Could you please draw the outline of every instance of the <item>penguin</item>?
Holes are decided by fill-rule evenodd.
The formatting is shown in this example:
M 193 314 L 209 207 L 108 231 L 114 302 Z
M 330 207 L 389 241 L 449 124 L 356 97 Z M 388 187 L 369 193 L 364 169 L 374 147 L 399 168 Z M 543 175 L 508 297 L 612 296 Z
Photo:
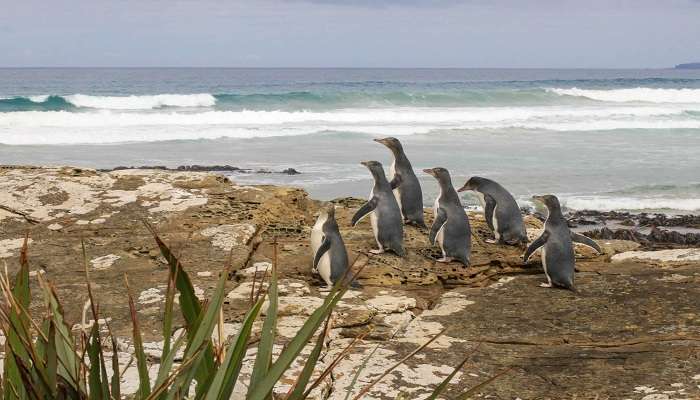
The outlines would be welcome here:
M 467 181 L 463 187 L 458 190 L 460 192 L 471 190 L 476 192 L 484 209 L 485 219 L 489 228 L 494 234 L 496 240 L 487 240 L 488 243 L 496 243 L 514 245 L 527 245 L 527 236 L 525 227 L 520 210 L 513 196 L 503 187 L 499 184 L 491 180 L 485 178 L 474 176 Z
M 325 283 L 325 290 L 330 290 L 334 284 L 345 276 L 349 267 L 347 251 L 335 218 L 335 207 L 331 204 L 327 209 L 322 211 L 313 229 L 311 240 L 313 249 L 318 242 L 318 246 L 314 250 L 314 257 L 312 270 L 319 274 Z
M 365 161 L 360 163 L 367 167 L 371 173 L 374 179 L 374 185 L 369 197 L 369 201 L 362 206 L 354 215 L 351 222 L 354 227 L 364 217 L 369 214 L 374 235 L 378 246 L 378 250 L 369 250 L 374 254 L 380 254 L 389 249 L 399 256 L 404 257 L 405 253 L 403 246 L 403 229 L 402 218 L 400 208 L 391 190 L 391 186 L 386 177 L 381 163 L 374 161 Z M 401 177 L 398 178 L 397 186 L 401 184 Z
M 313 258 L 323 242 L 324 236 L 323 231 L 323 227 L 325 223 L 328 219 L 329 213 L 329 207 L 325 207 L 320 209 L 320 211 L 316 221 L 313 227 L 312 227 L 310 240 L 311 244 L 311 252 Z M 312 274 L 318 274 L 318 271 L 312 260 Z M 328 261 L 326 256 L 322 262 Z M 335 210 L 333 206 L 333 215 Z
M 558 198 L 552 194 L 542 196 L 533 196 L 533 200 L 543 203 L 548 208 L 548 213 L 543 234 L 530 244 L 523 256 L 525 263 L 538 248 L 543 247 L 541 255 L 543 268 L 548 281 L 539 286 L 546 287 L 559 287 L 575 291 L 574 279 L 575 263 L 575 257 L 573 242 L 577 242 L 591 247 L 602 254 L 602 250 L 596 242 L 586 236 L 570 231 L 567 222 L 562 213 Z
M 391 163 L 389 178 L 391 181 L 391 187 L 399 205 L 403 216 L 404 222 L 418 227 L 427 228 L 424 221 L 423 204 L 423 197 L 420 184 L 407 157 L 399 140 L 393 137 L 388 137 L 381 139 L 374 139 L 374 141 L 382 144 L 389 148 L 393 154 L 395 160 Z
M 440 187 L 440 193 L 434 204 L 434 221 L 429 233 L 429 241 L 433 244 L 438 243 L 444 256 L 438 262 L 449 262 L 457 260 L 466 266 L 470 264 L 471 244 L 471 232 L 468 217 L 452 184 L 449 172 L 444 168 L 438 167 L 422 170 L 437 179 Z

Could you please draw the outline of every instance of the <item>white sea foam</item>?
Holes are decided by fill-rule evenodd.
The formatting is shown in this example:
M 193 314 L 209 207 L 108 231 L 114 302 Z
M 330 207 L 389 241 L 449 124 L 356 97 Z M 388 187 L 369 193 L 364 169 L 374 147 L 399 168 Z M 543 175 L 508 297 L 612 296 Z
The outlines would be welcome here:
M 28 97 L 30 101 L 37 103 L 42 103 L 46 101 L 47 101 L 50 96 L 48 95 L 37 95 L 33 96 L 30 96 Z
M 9 125 L 30 126 L 101 126 L 118 125 L 122 126 L 155 125 L 266 125 L 312 123 L 343 124 L 400 124 L 431 125 L 449 127 L 491 127 L 532 125 L 586 121 L 604 120 L 608 118 L 612 120 L 635 120 L 639 117 L 681 117 L 687 110 L 700 111 L 700 104 L 697 108 L 659 107 L 601 107 L 579 108 L 555 107 L 513 107 L 427 108 L 362 109 L 353 109 L 322 112 L 296 111 L 207 111 L 194 113 L 190 112 L 151 112 L 147 113 L 100 111 L 85 113 L 76 113 L 64 111 L 52 111 L 42 112 L 36 111 L 0 113 L 0 127 Z M 676 121 L 681 119 L 663 118 L 668 121 Z
M 562 203 L 568 208 L 578 210 L 585 210 L 583 209 L 604 211 L 617 210 L 630 210 L 634 211 L 643 210 L 667 210 L 700 211 L 700 198 L 642 198 L 620 197 L 596 196 L 573 196 L 575 197 L 562 198 Z
M 0 113 L 0 143 L 15 144 L 106 143 L 133 141 L 153 141 L 228 137 L 241 138 L 304 135 L 329 131 L 383 134 L 389 131 L 396 135 L 422 134 L 441 131 L 514 128 L 559 131 L 583 131 L 629 129 L 700 129 L 700 119 L 687 114 L 688 107 L 668 106 L 639 107 L 633 106 L 601 107 L 553 107 L 506 107 L 354 109 L 319 112 L 297 111 L 205 111 L 201 112 L 151 111 L 144 112 L 109 110 L 86 112 L 48 111 L 44 112 L 34 111 Z
M 622 89 L 595 90 L 589 89 L 580 89 L 575 87 L 570 89 L 560 88 L 552 88 L 547 90 L 555 94 L 570 96 L 583 97 L 594 100 L 609 102 L 637 102 L 660 103 L 670 103 L 685 104 L 700 103 L 700 89 L 683 88 L 679 89 L 655 88 L 646 88 L 642 87 Z
M 209 107 L 215 105 L 216 101 L 215 96 L 205 93 L 200 94 L 170 94 L 148 95 L 114 96 L 97 96 L 78 94 L 70 95 L 64 97 L 68 102 L 78 107 L 119 110 L 145 110 L 168 106 L 173 107 Z

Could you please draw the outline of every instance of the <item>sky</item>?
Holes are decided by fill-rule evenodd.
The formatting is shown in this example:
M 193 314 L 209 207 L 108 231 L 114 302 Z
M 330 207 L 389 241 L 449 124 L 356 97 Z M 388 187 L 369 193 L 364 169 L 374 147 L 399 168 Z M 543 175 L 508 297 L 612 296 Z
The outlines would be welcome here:
M 0 0 L 0 67 L 127 66 L 310 67 L 405 67 L 544 68 L 652 68 L 673 66 L 678 63 L 700 61 L 700 0 L 462 0 L 239 0 L 235 1 L 217 0 Z

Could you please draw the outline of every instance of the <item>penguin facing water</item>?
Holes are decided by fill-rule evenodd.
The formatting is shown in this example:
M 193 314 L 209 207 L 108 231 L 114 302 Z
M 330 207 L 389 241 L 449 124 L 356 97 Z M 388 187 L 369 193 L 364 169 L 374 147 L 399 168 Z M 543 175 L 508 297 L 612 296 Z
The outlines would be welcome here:
M 572 242 L 577 242 L 591 247 L 602 254 L 602 250 L 596 242 L 585 236 L 571 231 L 562 213 L 558 198 L 552 194 L 542 196 L 533 196 L 533 200 L 543 203 L 548 208 L 548 213 L 543 234 L 530 244 L 523 256 L 523 260 L 525 263 L 538 248 L 543 247 L 541 255 L 543 268 L 548 282 L 540 285 L 543 287 L 551 287 L 556 286 L 575 291 L 574 281 L 575 265 L 575 254 Z
M 351 222 L 353 227 L 363 218 L 369 214 L 374 235 L 378 246 L 378 250 L 369 250 L 374 254 L 380 254 L 389 249 L 400 256 L 404 256 L 403 241 L 403 228 L 401 211 L 392 191 L 391 186 L 386 177 L 381 163 L 374 161 L 365 161 L 360 163 L 367 167 L 371 173 L 374 179 L 374 186 L 370 193 L 368 202 L 363 205 L 354 215 Z M 397 185 L 401 184 L 400 177 Z
M 434 221 L 430 231 L 429 239 L 430 243 L 439 245 L 442 251 L 443 257 L 437 262 L 450 262 L 455 259 L 468 266 L 470 262 L 471 246 L 471 232 L 468 217 L 453 186 L 449 172 L 445 168 L 437 167 L 423 171 L 435 177 L 439 184 L 440 193 L 434 204 Z
M 527 236 L 525 227 L 520 210 L 513 196 L 504 188 L 499 184 L 491 180 L 476 176 L 469 179 L 462 188 L 459 189 L 459 192 L 470 190 L 474 191 L 478 194 L 484 211 L 486 223 L 495 236 L 495 241 L 487 240 L 487 242 L 515 245 L 522 244 L 527 244 Z
M 390 170 L 389 178 L 391 181 L 391 187 L 400 207 L 405 223 L 414 225 L 420 227 L 425 227 L 423 208 L 423 198 L 421 186 L 414 172 L 410 162 L 404 152 L 402 145 L 399 140 L 393 137 L 389 137 L 381 139 L 374 139 L 374 141 L 382 144 L 391 150 L 394 157 Z
M 312 272 L 318 273 L 326 284 L 326 289 L 330 289 L 336 282 L 344 277 L 348 268 L 348 257 L 345 245 L 339 230 L 335 217 L 335 208 L 333 204 L 322 210 L 312 230 L 311 239 L 312 250 L 314 255 L 312 267 Z

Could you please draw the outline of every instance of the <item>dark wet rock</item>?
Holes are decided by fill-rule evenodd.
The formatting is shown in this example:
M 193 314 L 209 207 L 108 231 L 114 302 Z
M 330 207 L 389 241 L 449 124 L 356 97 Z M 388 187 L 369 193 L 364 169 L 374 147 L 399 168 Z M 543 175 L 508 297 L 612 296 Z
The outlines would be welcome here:
M 109 169 L 100 169 L 97 171 L 102 172 L 106 172 L 126 170 L 136 169 L 143 170 L 162 170 L 166 171 L 171 169 L 165 166 L 159 166 L 155 165 L 157 166 L 119 166 Z
M 675 227 L 700 228 L 700 215 L 679 215 L 669 216 L 662 214 L 641 214 L 639 217 L 639 226 L 652 226 Z
M 585 220 L 604 225 L 605 224 L 612 221 L 622 225 L 629 226 L 650 227 L 654 226 L 671 227 L 696 228 L 700 228 L 700 215 L 675 215 L 657 214 L 641 213 L 635 214 L 627 212 L 586 210 L 570 212 L 567 217 L 570 221 L 574 221 L 581 225 L 580 221 Z
M 215 165 L 209 166 L 193 165 L 188 166 L 180 166 L 175 169 L 181 171 L 204 172 L 233 172 L 244 171 L 241 168 L 228 165 Z
M 700 234 L 690 232 L 686 233 L 682 233 L 672 230 L 666 230 L 654 227 L 649 234 L 645 234 L 633 229 L 619 229 L 613 230 L 604 226 L 603 228 L 584 232 L 585 235 L 595 239 L 607 239 L 630 240 L 641 244 L 647 248 L 669 248 L 681 246 L 695 246 L 700 245 Z
M 289 168 L 279 171 L 274 171 L 266 169 L 260 169 L 256 170 L 237 167 L 229 165 L 185 165 L 174 168 L 170 168 L 165 166 L 119 166 L 109 169 L 99 169 L 98 172 L 108 172 L 126 170 L 154 170 L 169 171 L 192 172 L 218 172 L 241 173 L 273 174 L 278 173 L 280 174 L 295 175 L 302 173 L 293 168 Z

